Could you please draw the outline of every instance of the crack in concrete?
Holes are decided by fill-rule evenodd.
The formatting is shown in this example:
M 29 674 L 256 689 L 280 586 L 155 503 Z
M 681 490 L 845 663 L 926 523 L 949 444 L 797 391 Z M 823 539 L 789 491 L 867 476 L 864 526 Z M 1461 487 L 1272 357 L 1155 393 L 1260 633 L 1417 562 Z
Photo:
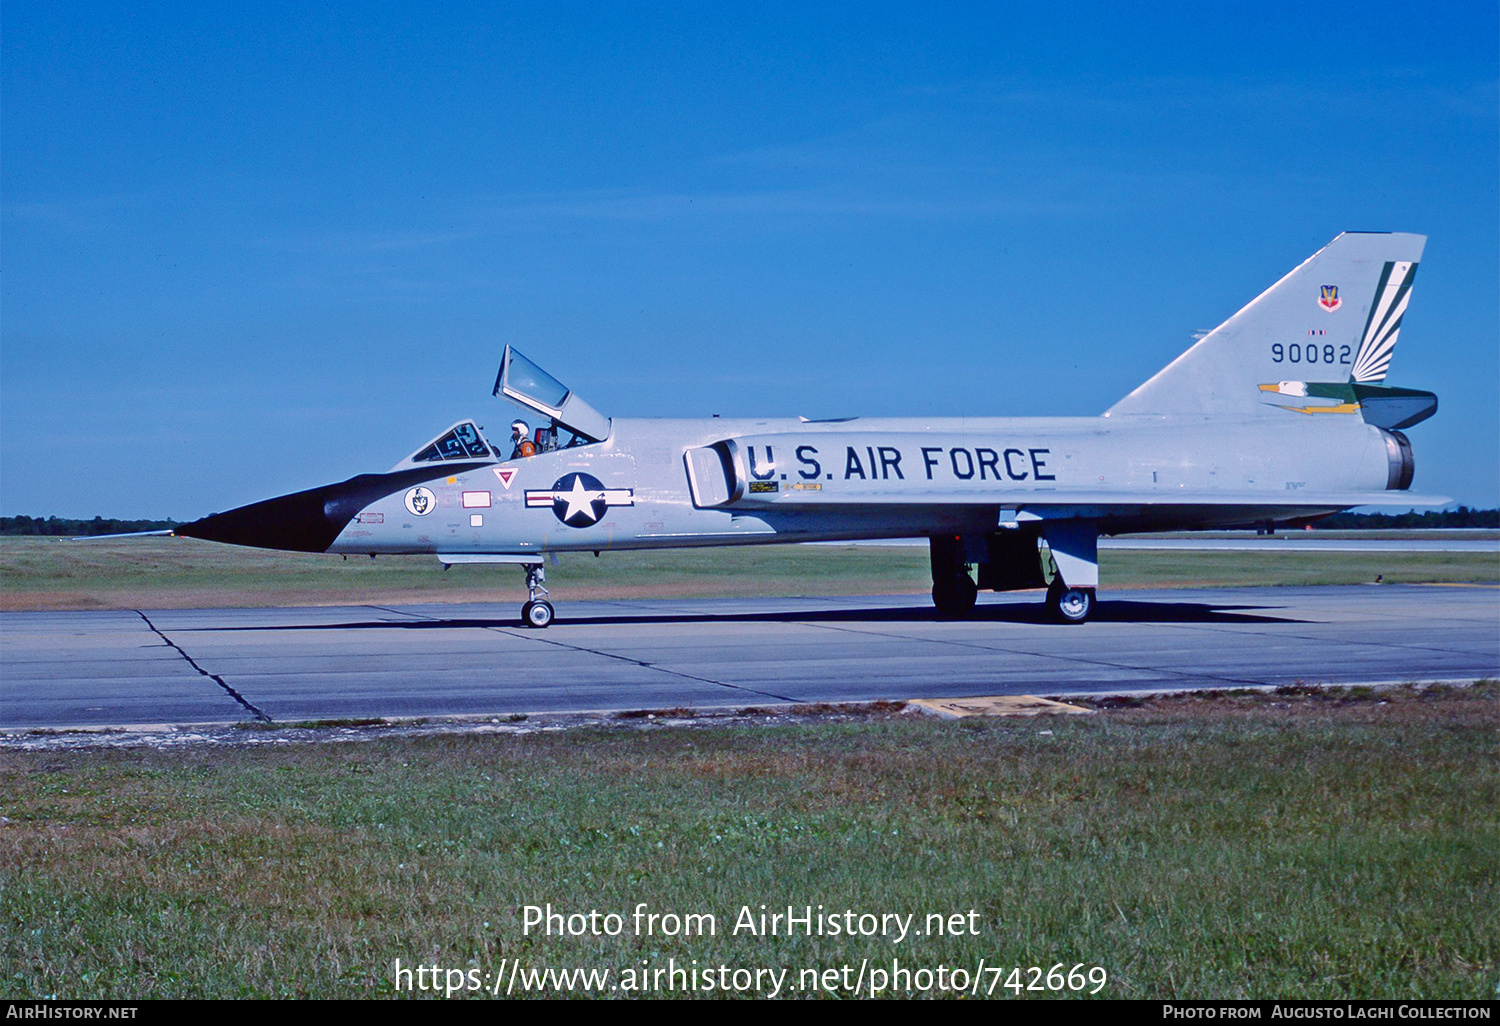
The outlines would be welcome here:
M 874 630 L 861 630 L 824 624 L 806 623 L 805 626 L 866 636 L 874 636 L 919 643 L 923 642 L 1021 656 L 1116 669 L 1175 675 L 1189 681 L 1203 679 L 1215 680 L 1230 684 L 1249 685 L 1268 685 L 1259 679 L 1231 677 L 1205 672 L 1194 672 L 1165 669 L 1073 655 L 1034 652 L 1023 649 L 943 638 L 921 638 L 897 633 Z
M 527 641 L 539 642 L 574 651 L 634 664 L 642 668 L 694 681 L 779 701 L 797 703 L 801 700 L 671 669 L 623 655 L 568 644 L 529 632 L 497 627 L 483 627 L 479 629 L 503 634 Z M 400 615 L 429 620 L 438 620 L 442 618 L 382 606 L 368 605 L 368 607 Z
M 646 669 L 749 694 L 796 704 L 801 700 L 744 686 L 673 670 L 628 656 L 573 645 L 547 638 L 503 628 L 483 628 L 522 639 L 549 644 L 572 651 L 581 652 L 633 664 Z
M 1395 641 L 1331 638 L 1302 634 L 1275 634 L 1262 630 L 1235 630 L 1198 624 L 1178 624 L 1166 623 L 1159 625 L 1166 628 L 1228 634 L 1232 636 L 1262 637 L 1276 640 L 1289 639 L 1323 645 L 1333 644 L 1371 647 L 1401 651 L 1426 652 L 1443 655 L 1486 656 L 1488 652 L 1471 652 L 1427 645 Z M 1330 621 L 1323 625 L 1333 625 Z
M 261 722 L 272 723 L 273 719 L 242 696 L 219 675 L 210 673 L 197 664 L 195 660 L 163 632 L 141 610 L 133 610 L 164 643 L 179 653 L 182 657 L 194 670 L 213 681 L 232 698 Z

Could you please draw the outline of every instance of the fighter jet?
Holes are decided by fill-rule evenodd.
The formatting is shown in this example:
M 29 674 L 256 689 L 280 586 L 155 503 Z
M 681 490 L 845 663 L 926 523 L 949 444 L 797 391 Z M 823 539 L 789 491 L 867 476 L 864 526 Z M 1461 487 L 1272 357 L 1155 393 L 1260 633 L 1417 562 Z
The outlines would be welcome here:
M 256 547 L 347 554 L 427 553 L 445 564 L 517 564 L 526 571 L 525 624 L 542 629 L 554 620 L 542 563 L 548 553 L 922 537 L 929 538 L 933 602 L 939 618 L 967 618 L 979 592 L 1045 588 L 1047 606 L 1058 623 L 1082 624 L 1093 614 L 1098 580 L 1097 538 L 1109 534 L 1297 524 L 1355 506 L 1442 505 L 1447 498 L 1410 494 L 1415 461 L 1405 430 L 1436 412 L 1434 393 L 1384 385 L 1426 237 L 1409 233 L 1343 233 L 1101 415 L 1051 418 L 631 419 L 606 417 L 510 345 L 505 348 L 493 393 L 531 412 L 513 424 L 509 447 L 487 441 L 474 419 L 457 423 L 389 469 L 204 517 L 175 531 L 179 535 Z

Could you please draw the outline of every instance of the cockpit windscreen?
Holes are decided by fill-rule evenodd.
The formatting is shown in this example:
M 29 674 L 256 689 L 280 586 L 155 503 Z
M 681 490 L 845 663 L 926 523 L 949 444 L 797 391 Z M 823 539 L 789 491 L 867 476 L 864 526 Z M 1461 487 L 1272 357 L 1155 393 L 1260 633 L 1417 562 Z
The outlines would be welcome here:
M 499 452 L 493 453 L 473 422 L 463 422 L 410 458 L 412 462 L 430 462 L 448 460 L 481 459 L 500 458 Z

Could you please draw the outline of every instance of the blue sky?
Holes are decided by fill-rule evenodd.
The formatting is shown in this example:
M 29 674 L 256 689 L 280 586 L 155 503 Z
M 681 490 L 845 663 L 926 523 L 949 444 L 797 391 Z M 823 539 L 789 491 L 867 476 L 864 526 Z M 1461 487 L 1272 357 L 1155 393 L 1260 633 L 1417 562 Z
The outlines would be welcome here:
M 1440 414 L 1413 430 L 1418 488 L 1473 505 L 1500 505 L 1500 29 L 1494 4 L 1155 5 L 397 4 L 108 5 L 8 2 L 0 28 L 0 513 L 188 518 L 391 465 L 457 419 L 472 415 L 501 435 L 513 411 L 488 395 L 503 344 L 513 343 L 607 415 L 1097 414 L 1343 229 L 1416 231 L 1431 236 L 1389 381 L 1440 394 Z

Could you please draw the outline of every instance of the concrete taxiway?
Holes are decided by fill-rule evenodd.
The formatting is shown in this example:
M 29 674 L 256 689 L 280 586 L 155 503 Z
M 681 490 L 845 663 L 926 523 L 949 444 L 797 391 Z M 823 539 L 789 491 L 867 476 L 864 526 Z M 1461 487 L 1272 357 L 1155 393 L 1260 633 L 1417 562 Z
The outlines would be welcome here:
M 1500 676 L 1500 589 L 1482 586 L 1358 586 L 1111 592 L 1101 600 L 1097 619 L 1081 627 L 1046 623 L 1036 595 L 984 595 L 974 621 L 938 622 L 925 596 L 782 599 L 563 601 L 553 628 L 523 629 L 513 605 L 411 605 L 260 609 L 8 613 L 0 617 L 0 729 L 138 724 L 462 715 L 840 702 L 999 694 L 1052 694 L 1293 684 L 1462 680 Z

